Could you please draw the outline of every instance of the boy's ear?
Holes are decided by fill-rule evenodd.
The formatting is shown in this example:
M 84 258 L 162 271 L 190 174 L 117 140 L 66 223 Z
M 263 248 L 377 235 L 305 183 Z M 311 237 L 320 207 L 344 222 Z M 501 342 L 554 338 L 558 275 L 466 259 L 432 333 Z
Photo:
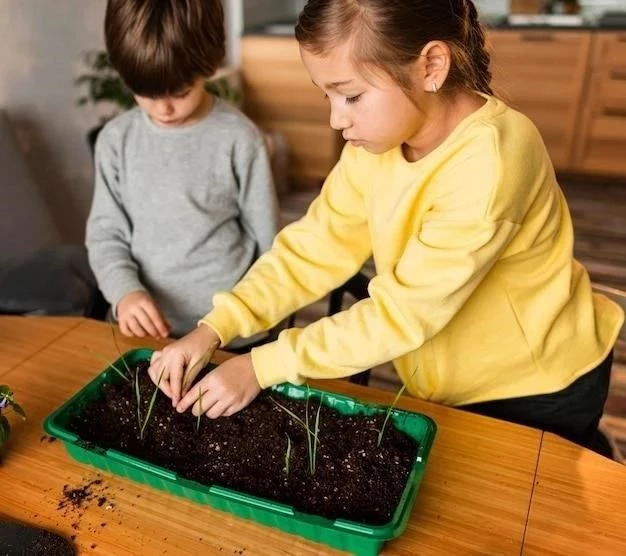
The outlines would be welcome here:
M 451 53 L 447 44 L 442 41 L 430 41 L 422 49 L 419 60 L 421 61 L 424 76 L 422 86 L 424 91 L 431 92 L 436 92 L 441 89 L 448 75 L 450 68 Z

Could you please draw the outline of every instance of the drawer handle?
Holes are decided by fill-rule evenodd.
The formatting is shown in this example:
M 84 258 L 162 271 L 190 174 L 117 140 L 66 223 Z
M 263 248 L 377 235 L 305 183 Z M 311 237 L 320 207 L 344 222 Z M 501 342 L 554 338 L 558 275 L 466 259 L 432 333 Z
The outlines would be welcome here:
M 533 42 L 550 42 L 555 40 L 555 36 L 550 33 L 526 33 L 521 35 L 521 39 L 524 41 Z
M 617 37 L 616 37 L 618 42 L 626 42 L 626 34 L 622 35 L 617 35 Z
M 626 80 L 626 71 L 611 71 L 610 74 L 610 78 L 614 80 Z
M 616 108 L 605 108 L 602 113 L 606 116 L 624 118 L 626 118 L 626 108 L 622 109 Z

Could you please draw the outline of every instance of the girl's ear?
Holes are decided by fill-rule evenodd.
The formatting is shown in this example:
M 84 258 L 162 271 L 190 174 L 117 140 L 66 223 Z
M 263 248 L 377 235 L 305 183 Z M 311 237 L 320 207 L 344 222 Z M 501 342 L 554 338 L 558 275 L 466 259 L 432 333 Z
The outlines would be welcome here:
M 447 44 L 442 41 L 431 41 L 426 44 L 422 50 L 419 58 L 422 62 L 423 73 L 424 77 L 422 86 L 424 91 L 431 92 L 436 92 L 441 89 L 448 75 L 450 68 L 451 53 Z

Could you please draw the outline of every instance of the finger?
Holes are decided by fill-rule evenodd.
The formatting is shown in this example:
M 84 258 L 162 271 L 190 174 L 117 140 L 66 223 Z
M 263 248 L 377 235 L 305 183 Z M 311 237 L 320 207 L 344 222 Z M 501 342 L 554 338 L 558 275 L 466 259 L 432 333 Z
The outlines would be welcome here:
M 152 302 L 142 305 L 142 309 L 146 312 L 154 326 L 157 333 L 161 338 L 166 338 L 169 334 L 169 327 L 161 313 L 158 309 L 155 303 Z
M 220 417 L 224 416 L 225 412 L 232 406 L 228 402 L 219 400 L 210 409 L 205 412 L 206 416 L 211 419 L 216 419 Z
M 171 398 L 172 396 L 171 388 L 169 380 L 169 374 L 164 361 L 158 360 L 155 365 L 151 366 L 149 370 L 152 381 L 162 390 L 164 394 Z
M 186 411 L 191 407 L 198 403 L 200 392 L 202 392 L 202 411 L 204 412 L 215 404 L 218 399 L 214 392 L 208 389 L 204 383 L 203 385 L 204 379 L 187 392 L 182 398 L 176 406 L 176 410 L 181 413 Z M 196 413 L 199 412 L 199 403 L 197 406 Z
M 134 315 L 131 315 L 127 320 L 127 325 L 132 335 L 139 337 L 145 337 L 146 333 Z
M 162 356 L 163 352 L 157 350 L 153 352 L 151 356 L 150 363 L 151 365 Z
M 172 404 L 174 407 L 180 402 L 182 383 L 184 377 L 185 363 L 183 355 L 181 354 L 170 360 L 169 365 L 169 385 L 171 393 Z
M 153 323 L 149 315 L 143 306 L 138 308 L 138 309 L 135 315 L 138 321 L 141 325 L 144 330 L 152 337 L 156 339 L 160 339 L 160 335 Z
M 119 323 L 119 327 L 122 334 L 127 337 L 133 337 L 133 334 L 129 328 L 127 323 L 127 319 L 125 317 L 124 319 L 120 319 Z
M 187 369 L 185 370 L 181 384 L 180 397 L 184 396 L 190 389 L 195 379 L 198 375 L 204 366 L 204 361 L 201 359 L 187 366 Z

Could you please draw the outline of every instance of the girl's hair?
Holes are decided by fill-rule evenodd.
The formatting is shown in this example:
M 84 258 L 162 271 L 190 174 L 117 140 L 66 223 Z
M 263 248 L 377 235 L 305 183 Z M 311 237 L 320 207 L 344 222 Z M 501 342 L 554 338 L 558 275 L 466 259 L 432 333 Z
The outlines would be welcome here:
M 225 56 L 224 14 L 221 0 L 108 0 L 105 19 L 105 41 L 111 63 L 133 94 L 149 97 L 159 97 L 177 93 L 201 77 L 210 77 L 218 68 Z
M 347 40 L 351 41 L 352 57 L 357 66 L 384 71 L 409 94 L 411 90 L 411 78 L 409 68 L 429 41 L 437 40 L 444 41 L 451 50 L 451 66 L 443 89 L 474 90 L 493 95 L 491 86 L 490 56 L 485 46 L 485 33 L 478 19 L 476 8 L 471 0 L 309 0 L 301 13 L 296 29 L 296 37 L 301 46 L 315 54 L 324 55 Z

